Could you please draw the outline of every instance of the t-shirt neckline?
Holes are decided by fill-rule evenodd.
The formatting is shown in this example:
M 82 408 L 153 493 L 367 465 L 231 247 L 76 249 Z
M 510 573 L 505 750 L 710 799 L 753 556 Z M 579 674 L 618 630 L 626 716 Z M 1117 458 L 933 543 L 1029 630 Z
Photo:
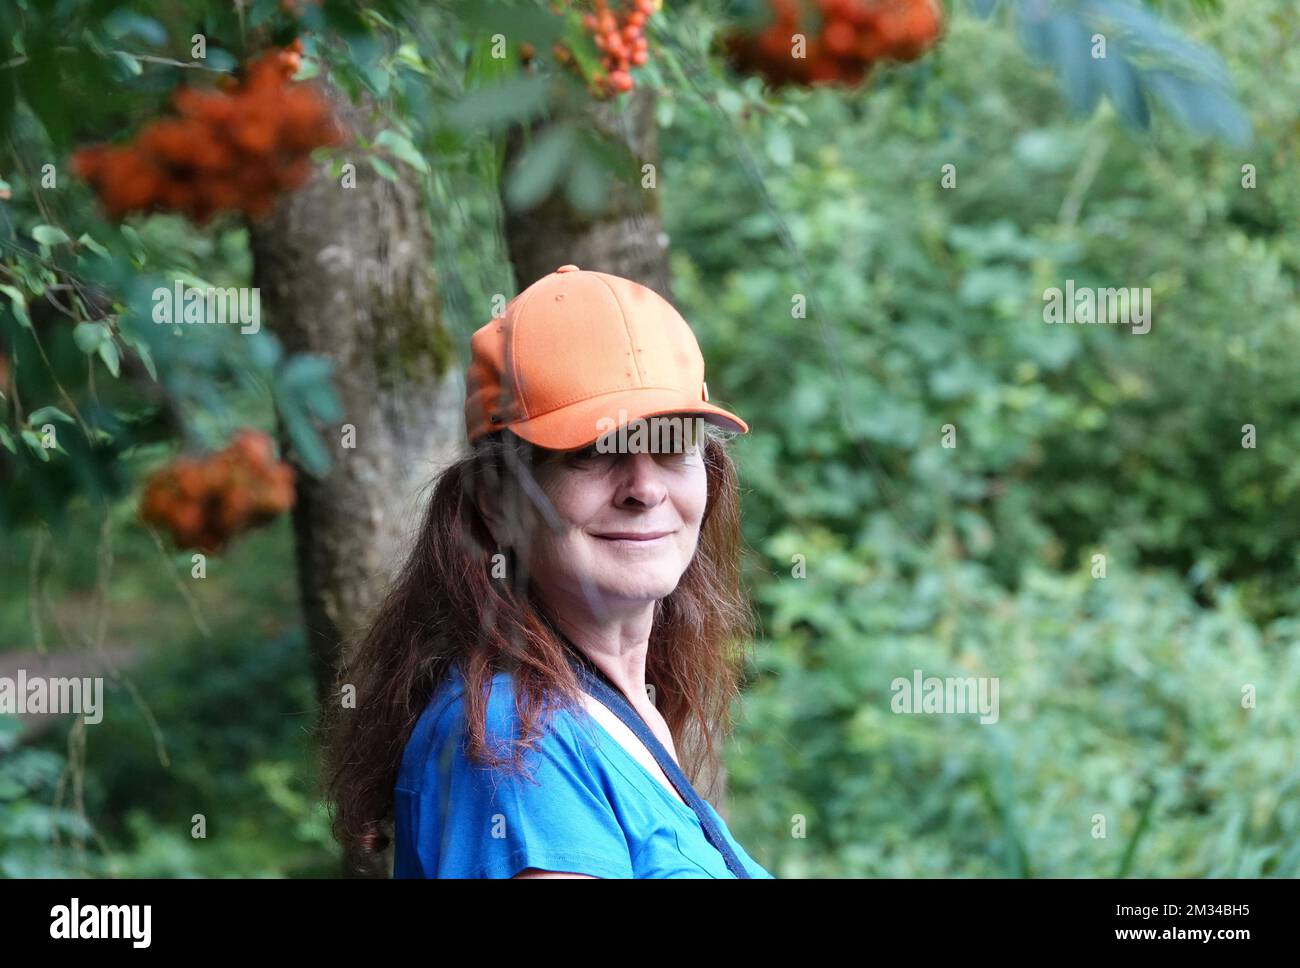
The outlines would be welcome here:
M 598 744 L 598 748 L 608 757 L 607 747 L 612 746 L 616 751 L 617 757 L 632 764 L 640 777 L 653 786 L 659 795 L 680 813 L 700 823 L 698 815 L 688 804 L 674 797 L 640 760 L 633 756 L 603 724 L 583 706 L 582 711 L 585 721 L 596 727 L 607 741 Z M 626 777 L 628 771 L 619 769 Z M 600 702 L 594 697 L 590 697 L 595 701 Z

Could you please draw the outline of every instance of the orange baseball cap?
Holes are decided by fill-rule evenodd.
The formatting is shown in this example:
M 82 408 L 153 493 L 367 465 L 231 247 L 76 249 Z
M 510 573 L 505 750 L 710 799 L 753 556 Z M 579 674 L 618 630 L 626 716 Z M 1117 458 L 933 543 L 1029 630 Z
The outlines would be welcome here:
M 471 337 L 471 360 L 467 376 L 466 426 L 469 442 L 505 427 L 532 444 L 556 451 L 587 447 L 606 433 L 634 419 L 678 413 L 693 413 L 726 429 L 747 433 L 750 427 L 736 415 L 710 402 L 701 352 L 690 326 L 670 303 L 652 289 L 618 276 L 565 264 L 519 293 L 506 307 L 504 315 L 482 326 Z

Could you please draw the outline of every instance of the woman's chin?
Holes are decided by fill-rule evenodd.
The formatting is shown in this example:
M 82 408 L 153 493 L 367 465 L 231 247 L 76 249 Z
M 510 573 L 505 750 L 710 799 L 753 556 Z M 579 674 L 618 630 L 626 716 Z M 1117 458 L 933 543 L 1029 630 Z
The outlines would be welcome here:
M 634 569 L 625 563 L 613 562 L 591 577 L 591 582 L 602 597 L 611 602 L 651 602 L 664 598 L 674 591 L 680 579 L 680 575 L 676 569 L 656 569 L 649 571 L 642 569 Z

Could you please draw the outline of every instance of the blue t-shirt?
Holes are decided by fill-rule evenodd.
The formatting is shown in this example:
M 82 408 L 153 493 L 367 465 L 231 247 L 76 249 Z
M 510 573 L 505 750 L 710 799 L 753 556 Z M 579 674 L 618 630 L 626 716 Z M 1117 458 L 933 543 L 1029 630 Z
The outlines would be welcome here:
M 525 775 L 483 768 L 467 757 L 462 677 L 455 668 L 423 712 L 405 748 L 395 790 L 395 878 L 509 878 L 528 868 L 586 874 L 604 878 L 733 878 L 720 852 L 709 843 L 694 811 L 679 801 L 585 709 L 574 712 L 553 706 L 535 750 L 524 753 Z M 486 714 L 487 739 L 492 749 L 504 752 L 503 744 L 520 735 L 511 673 L 499 672 L 493 678 Z M 706 804 L 741 861 L 754 878 L 773 878 L 742 849 L 712 806 Z

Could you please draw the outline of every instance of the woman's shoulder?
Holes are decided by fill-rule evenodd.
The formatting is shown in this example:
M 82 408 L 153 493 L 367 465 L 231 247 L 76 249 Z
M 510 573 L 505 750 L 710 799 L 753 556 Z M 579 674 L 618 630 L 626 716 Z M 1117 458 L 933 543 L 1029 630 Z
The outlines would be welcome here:
M 508 670 L 498 670 L 484 685 L 485 730 L 490 738 L 504 742 L 519 738 L 521 723 L 519 712 L 519 684 L 516 675 Z M 458 667 L 454 667 L 431 699 L 429 707 L 433 715 L 435 729 L 445 734 L 463 722 L 467 712 L 466 683 Z M 538 719 L 551 728 L 545 731 L 546 735 L 567 739 L 572 725 L 572 710 L 552 691 L 545 696 L 540 711 L 544 714 Z
M 465 680 L 458 667 L 454 667 L 434 691 L 407 744 L 398 784 L 413 788 L 431 755 L 465 756 L 464 742 L 468 727 L 469 707 Z M 523 740 L 523 725 L 518 706 L 518 682 L 510 670 L 499 670 L 484 685 L 485 700 L 483 728 L 485 743 L 498 756 L 509 756 L 511 746 Z M 548 697 L 537 723 L 538 729 L 528 747 L 535 754 L 572 757 L 580 756 L 572 713 L 555 699 Z

